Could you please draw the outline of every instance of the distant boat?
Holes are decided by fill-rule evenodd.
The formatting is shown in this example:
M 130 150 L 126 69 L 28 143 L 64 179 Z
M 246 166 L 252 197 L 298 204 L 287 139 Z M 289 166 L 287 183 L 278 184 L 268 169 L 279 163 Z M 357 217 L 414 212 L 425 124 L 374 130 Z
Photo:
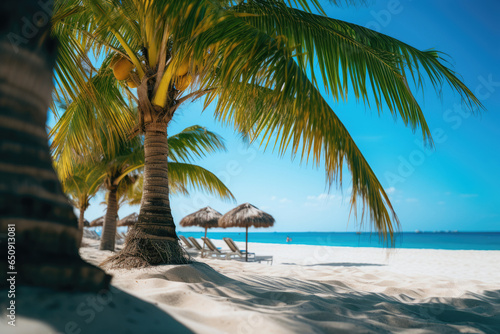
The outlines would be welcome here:
M 415 233 L 423 233 L 419 230 L 415 230 Z

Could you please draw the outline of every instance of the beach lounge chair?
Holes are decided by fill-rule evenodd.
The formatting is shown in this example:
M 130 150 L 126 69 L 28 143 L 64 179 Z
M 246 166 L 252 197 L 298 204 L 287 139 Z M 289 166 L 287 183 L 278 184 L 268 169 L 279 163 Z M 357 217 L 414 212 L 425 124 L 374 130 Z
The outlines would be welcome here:
M 124 243 L 124 239 L 121 234 L 117 231 L 115 234 L 115 242 L 118 244 L 122 244 Z
M 245 258 L 245 251 L 241 251 L 236 244 L 231 238 L 223 238 L 226 243 L 232 252 L 233 252 L 241 258 Z M 255 253 L 250 253 L 249 251 L 248 256 L 248 260 L 252 262 L 259 262 L 265 261 L 271 264 L 272 266 L 273 260 L 273 256 L 255 256 Z
M 205 243 L 211 252 L 218 257 L 226 259 L 231 259 L 229 258 L 233 255 L 237 255 L 236 253 L 230 250 L 228 251 L 222 251 L 215 246 L 212 241 L 208 238 L 202 237 L 202 239 Z
M 194 249 L 196 247 L 194 246 L 187 240 L 185 236 L 181 235 L 179 235 L 180 240 L 181 240 L 185 247 L 186 248 L 190 249 Z
M 205 249 L 199 244 L 195 238 L 191 237 L 189 237 L 189 239 L 192 245 L 194 245 L 197 250 L 201 253 L 202 257 L 203 257 L 207 255 L 211 256 L 214 255 L 216 256 L 214 257 L 225 256 L 225 253 L 222 252 L 215 247 L 216 251 L 212 250 L 209 246 L 209 249 Z M 202 239 L 204 239 L 203 236 Z
M 197 256 L 201 254 L 201 250 L 191 244 L 193 243 L 189 241 L 184 237 L 185 236 L 179 235 L 180 240 L 181 240 L 184 245 L 184 250 L 191 256 Z
M 190 237 L 188 238 L 190 242 L 202 256 L 205 255 L 212 255 L 213 253 L 213 252 L 207 249 L 203 249 L 203 248 L 194 237 Z

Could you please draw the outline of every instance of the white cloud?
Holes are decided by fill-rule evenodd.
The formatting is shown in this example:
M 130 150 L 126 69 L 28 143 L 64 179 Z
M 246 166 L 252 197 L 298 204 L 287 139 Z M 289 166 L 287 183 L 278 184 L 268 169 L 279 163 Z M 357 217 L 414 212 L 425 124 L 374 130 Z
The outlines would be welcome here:
M 272 201 L 276 201 L 282 204 L 292 203 L 291 202 L 293 201 L 287 198 L 278 198 L 277 196 L 273 196 L 269 199 Z
M 396 192 L 396 188 L 394 187 L 390 187 L 386 189 L 385 188 L 385 192 L 388 194 L 392 194 Z
M 444 205 L 446 203 L 444 201 L 440 201 L 436 204 L 440 205 Z
M 324 201 L 336 199 L 336 196 L 331 194 L 323 193 L 322 194 L 315 196 L 307 196 L 307 200 L 312 201 Z
M 411 203 L 415 203 L 419 201 L 417 198 L 408 198 L 407 197 L 406 202 Z

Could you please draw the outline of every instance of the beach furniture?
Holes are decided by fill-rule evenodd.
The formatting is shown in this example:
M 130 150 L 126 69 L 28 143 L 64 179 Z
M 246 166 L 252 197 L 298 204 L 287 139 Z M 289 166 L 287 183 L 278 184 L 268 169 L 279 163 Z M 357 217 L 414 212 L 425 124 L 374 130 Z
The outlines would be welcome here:
M 238 255 L 238 254 L 230 250 L 228 251 L 221 250 L 217 248 L 209 238 L 202 237 L 202 239 L 205 243 L 211 252 L 218 257 L 226 259 L 231 259 L 229 258 L 233 255 Z
M 84 237 L 92 239 L 95 239 L 95 235 L 93 234 L 91 230 L 88 230 L 84 228 L 83 233 Z
M 201 252 L 203 249 L 202 247 L 197 241 L 194 237 L 188 237 L 189 240 L 191 244 L 192 245 L 198 250 Z
M 189 241 L 194 248 L 203 256 L 205 254 L 211 254 L 211 251 L 207 250 L 204 250 L 203 248 L 197 241 L 194 237 L 188 237 Z
M 231 210 L 222 216 L 219 220 L 219 227 L 225 228 L 232 227 L 244 227 L 246 230 L 246 241 L 245 246 L 246 252 L 248 252 L 248 231 L 249 227 L 253 227 L 257 228 L 264 227 L 271 227 L 274 225 L 275 219 L 270 215 L 259 209 L 253 205 L 249 203 L 244 203 Z M 248 261 L 248 254 L 249 253 L 245 253 L 245 261 Z
M 188 241 L 185 236 L 179 235 L 180 240 L 181 240 L 184 245 L 183 247 L 186 252 L 191 256 L 197 256 L 201 254 L 201 250 L 200 250 L 196 247 L 192 245 L 192 242 Z
M 121 234 L 117 231 L 115 235 L 115 242 L 119 244 L 123 244 L 124 243 L 124 239 Z
M 95 230 L 90 230 L 91 238 L 95 239 L 100 240 L 100 237 Z
M 179 235 L 179 237 L 182 242 L 185 246 L 185 248 L 190 248 L 192 249 L 196 247 L 194 246 L 187 240 L 185 236 L 181 235 Z
M 207 238 L 207 229 L 212 228 L 218 227 L 218 221 L 222 214 L 208 206 L 195 212 L 184 217 L 179 223 L 181 227 L 198 226 L 205 228 L 205 233 L 204 237 Z M 205 249 L 205 243 L 202 248 Z M 203 252 L 202 255 L 203 258 Z
M 203 248 L 194 237 L 190 237 L 188 238 L 192 245 L 203 255 L 213 255 L 218 256 L 216 252 L 215 254 L 212 250 L 208 249 L 203 249 Z
M 246 251 L 241 251 L 236 244 L 231 238 L 223 238 L 226 243 L 232 252 L 239 256 L 241 258 L 246 258 Z M 251 261 L 259 262 L 265 261 L 271 264 L 272 266 L 273 260 L 273 256 L 255 256 L 255 253 L 248 253 L 248 260 Z

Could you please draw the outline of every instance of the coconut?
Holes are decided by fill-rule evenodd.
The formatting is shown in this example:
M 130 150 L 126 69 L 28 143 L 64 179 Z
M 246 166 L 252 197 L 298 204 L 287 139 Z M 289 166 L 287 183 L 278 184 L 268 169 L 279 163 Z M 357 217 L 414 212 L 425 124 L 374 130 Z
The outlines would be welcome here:
M 128 78 L 129 78 L 130 73 L 134 68 L 134 66 L 132 62 L 131 62 L 127 59 L 122 57 L 121 59 L 120 59 L 114 64 L 113 69 L 113 73 L 114 75 L 117 80 L 124 80 Z
M 187 74 L 189 69 L 189 64 L 190 66 L 189 60 L 184 60 L 178 68 L 176 72 L 176 75 L 179 77 L 181 77 Z
M 176 89 L 180 91 L 182 91 L 188 88 L 191 83 L 192 79 L 191 75 L 185 75 L 181 77 L 179 77 L 177 78 Z
M 137 88 L 138 86 L 138 85 L 134 80 L 128 79 L 126 82 L 128 86 L 128 87 L 133 88 Z

